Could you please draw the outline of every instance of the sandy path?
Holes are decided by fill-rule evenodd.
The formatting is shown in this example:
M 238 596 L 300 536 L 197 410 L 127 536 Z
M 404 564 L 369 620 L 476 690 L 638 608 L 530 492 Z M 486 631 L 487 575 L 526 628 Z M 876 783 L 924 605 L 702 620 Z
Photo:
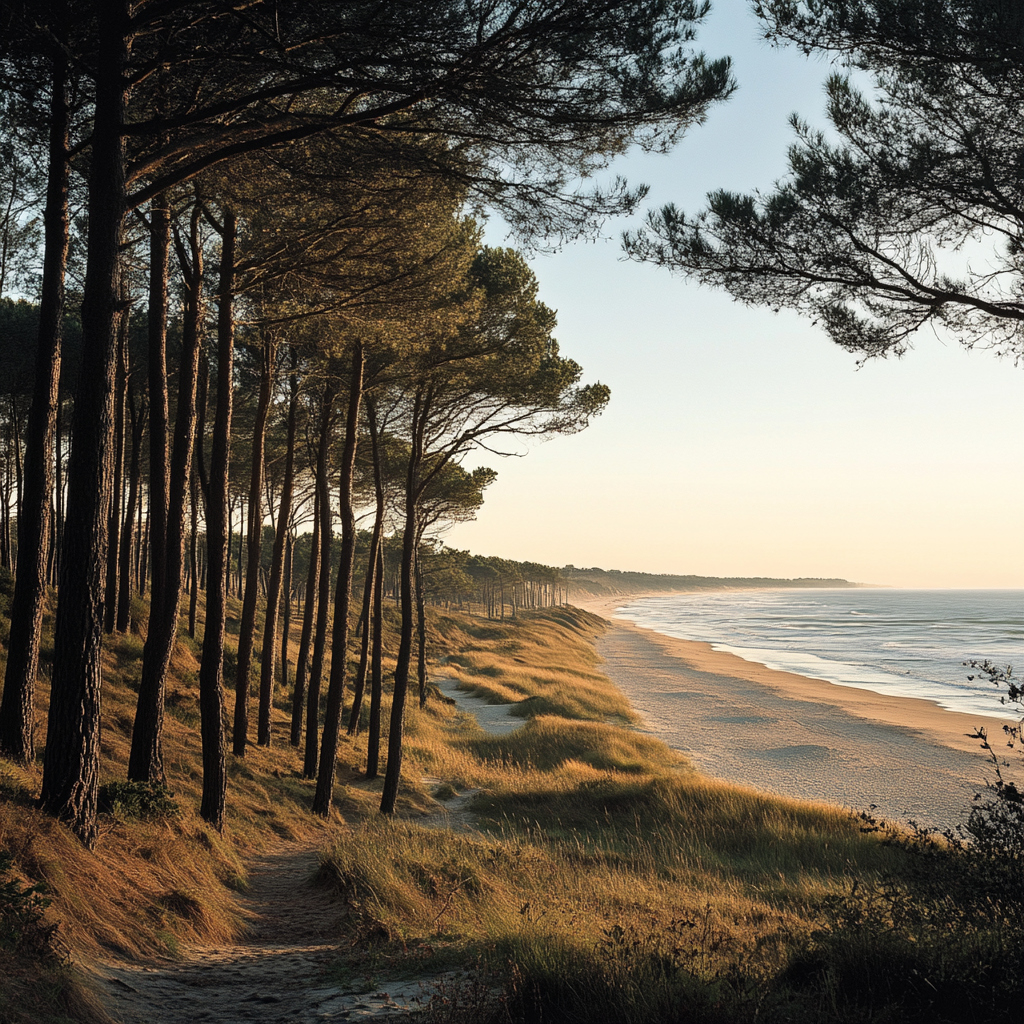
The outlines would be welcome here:
M 179 961 L 94 963 L 85 965 L 102 993 L 109 1013 L 124 1024 L 304 1024 L 308 1022 L 408 1020 L 410 1013 L 423 1009 L 439 979 L 434 976 L 350 985 L 331 977 L 330 967 L 337 962 L 337 942 L 345 909 L 341 901 L 310 884 L 321 846 L 280 845 L 250 864 L 248 892 L 238 897 L 239 910 L 250 920 L 245 939 L 236 945 L 184 949 Z M 466 713 L 474 714 L 484 731 L 503 734 L 525 723 L 509 714 L 512 705 L 493 705 L 456 689 L 454 680 L 442 680 L 438 685 Z M 474 821 L 465 806 L 478 790 L 466 790 L 417 823 L 433 827 L 467 829 Z
M 337 961 L 337 938 L 344 909 L 340 901 L 309 883 L 317 862 L 317 848 L 287 845 L 261 856 L 250 868 L 248 893 L 238 898 L 239 907 L 252 918 L 246 939 L 233 946 L 185 949 L 177 962 L 93 964 L 90 971 L 105 995 L 108 1012 L 124 1024 L 243 1024 L 302 1024 L 327 1021 L 408 1019 L 408 1011 L 424 998 L 424 986 L 414 979 L 357 993 L 330 976 L 329 966 Z

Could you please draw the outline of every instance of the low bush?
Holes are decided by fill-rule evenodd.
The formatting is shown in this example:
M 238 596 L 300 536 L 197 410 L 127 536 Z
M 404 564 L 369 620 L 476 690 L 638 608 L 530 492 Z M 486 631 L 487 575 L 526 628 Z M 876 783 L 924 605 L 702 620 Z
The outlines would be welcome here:
M 28 953 L 33 956 L 42 956 L 51 952 L 56 926 L 44 923 L 43 912 L 49 904 L 44 883 L 24 885 L 12 873 L 13 857 L 8 851 L 0 851 L 0 948 L 8 952 Z
M 124 781 L 107 783 L 99 788 L 99 809 L 101 813 L 106 813 L 125 819 L 139 819 L 144 820 L 176 815 L 180 812 L 173 794 L 164 786 L 154 783 Z

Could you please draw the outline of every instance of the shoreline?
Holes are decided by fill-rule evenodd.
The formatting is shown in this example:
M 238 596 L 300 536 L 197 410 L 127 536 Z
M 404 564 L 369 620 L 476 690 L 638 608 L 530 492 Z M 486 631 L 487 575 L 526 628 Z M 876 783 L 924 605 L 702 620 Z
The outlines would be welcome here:
M 836 803 L 861 811 L 873 804 L 883 816 L 945 829 L 963 820 L 971 801 L 991 775 L 991 765 L 971 733 L 983 725 L 996 741 L 1006 720 L 948 711 L 926 698 L 890 696 L 770 668 L 700 642 L 674 638 L 616 616 L 615 608 L 634 599 L 659 595 L 643 593 L 583 600 L 577 605 L 608 620 L 613 628 L 595 644 L 606 672 L 642 716 L 645 729 L 687 755 L 704 774 L 784 795 Z

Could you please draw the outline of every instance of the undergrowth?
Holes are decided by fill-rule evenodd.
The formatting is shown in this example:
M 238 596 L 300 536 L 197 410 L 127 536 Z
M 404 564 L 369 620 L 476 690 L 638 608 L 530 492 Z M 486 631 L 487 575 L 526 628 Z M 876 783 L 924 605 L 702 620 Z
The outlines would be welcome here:
M 1014 814 L 982 802 L 972 816 L 977 836 L 940 836 L 898 829 L 827 806 L 785 799 L 704 778 L 679 754 L 633 728 L 634 712 L 601 671 L 593 643 L 606 624 L 587 612 L 559 607 L 500 623 L 451 614 L 430 614 L 431 680 L 447 677 L 491 702 L 512 702 L 523 726 L 505 736 L 489 736 L 434 689 L 426 708 L 410 707 L 400 813 L 394 821 L 375 814 L 381 782 L 362 779 L 366 740 L 341 737 L 335 817 L 326 825 L 308 814 L 313 785 L 300 777 L 298 753 L 286 743 L 290 695 L 278 694 L 273 714 L 274 744 L 229 761 L 228 825 L 221 836 L 198 818 L 201 753 L 196 725 L 197 645 L 184 637 L 174 654 L 164 735 L 167 788 L 124 782 L 143 644 L 138 628 L 108 644 L 104 656 L 103 805 L 97 849 L 84 850 L 61 825 L 34 808 L 40 766 L 0 766 L 0 1024 L 56 1019 L 100 1022 L 103 1014 L 68 966 L 65 952 L 170 957 L 181 942 L 230 943 L 245 929 L 234 895 L 246 890 L 246 858 L 281 839 L 323 844 L 317 882 L 343 897 L 347 917 L 338 931 L 338 974 L 363 987 L 403 974 L 441 978 L 423 997 L 422 1017 L 439 1024 L 676 1024 L 952 1022 L 1007 1021 L 1020 1001 L 1024 970 L 1024 875 L 998 842 L 978 842 Z M 478 832 L 437 828 L 442 800 L 454 815 L 472 813 Z M 1011 801 L 1017 792 L 1005 779 L 1001 796 Z

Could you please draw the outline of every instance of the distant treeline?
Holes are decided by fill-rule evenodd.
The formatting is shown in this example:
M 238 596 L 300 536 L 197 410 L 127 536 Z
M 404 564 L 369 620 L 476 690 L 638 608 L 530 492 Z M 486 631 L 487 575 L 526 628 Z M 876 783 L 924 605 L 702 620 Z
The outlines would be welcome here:
M 735 588 L 849 588 L 863 585 L 838 578 L 807 578 L 779 579 L 763 577 L 711 577 L 692 575 L 676 575 L 584 568 L 567 565 L 561 571 L 561 577 L 568 588 L 571 602 L 573 594 L 584 594 L 592 596 L 613 595 L 649 591 L 680 591 Z

